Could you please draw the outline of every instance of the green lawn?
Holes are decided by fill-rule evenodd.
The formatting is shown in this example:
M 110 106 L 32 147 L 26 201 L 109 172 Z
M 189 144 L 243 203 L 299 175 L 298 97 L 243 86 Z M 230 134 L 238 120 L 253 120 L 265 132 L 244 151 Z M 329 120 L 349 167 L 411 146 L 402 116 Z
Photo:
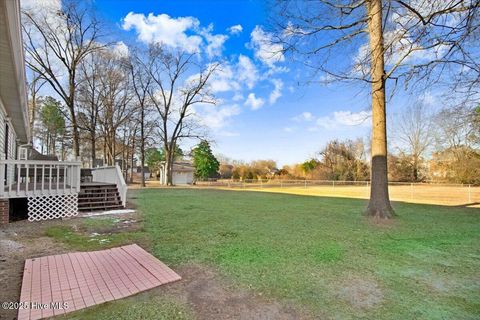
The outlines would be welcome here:
M 135 192 L 136 204 L 144 216 L 145 232 L 157 257 L 173 267 L 187 263 L 197 263 L 212 266 L 240 287 L 249 288 L 270 298 L 292 303 L 300 308 L 328 318 L 345 319 L 353 318 L 380 319 L 467 319 L 480 318 L 480 209 L 458 208 L 397 203 L 395 207 L 398 216 L 393 224 L 377 226 L 360 215 L 366 203 L 361 200 L 314 197 L 252 192 L 187 189 L 150 189 Z
M 296 306 L 301 312 L 328 319 L 480 319 L 480 209 L 462 208 L 396 203 L 395 207 L 398 217 L 391 223 L 377 225 L 360 215 L 366 203 L 362 200 L 304 196 L 256 192 L 186 189 L 149 189 L 134 191 L 134 201 L 142 215 L 143 222 L 139 229 L 113 232 L 118 219 L 105 217 L 79 220 L 76 228 L 66 225 L 50 227 L 45 233 L 77 250 L 94 250 L 135 242 L 151 249 L 153 254 L 175 269 L 183 264 L 197 264 L 212 268 L 233 284 L 278 302 Z M 72 314 L 75 319 L 183 319 L 194 318 L 193 308 L 177 298 L 149 293 L 102 305 Z

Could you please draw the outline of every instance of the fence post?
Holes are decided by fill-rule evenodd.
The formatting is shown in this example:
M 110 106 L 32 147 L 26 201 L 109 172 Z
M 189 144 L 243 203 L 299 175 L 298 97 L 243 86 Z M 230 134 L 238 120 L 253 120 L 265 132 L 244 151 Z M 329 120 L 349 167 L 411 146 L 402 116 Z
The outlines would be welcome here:
M 305 190 L 307 187 L 307 181 L 305 178 L 304 186 Z
M 280 183 L 280 187 L 283 188 L 283 181 L 281 179 Z
M 332 181 L 333 189 L 335 188 L 335 181 L 334 180 Z

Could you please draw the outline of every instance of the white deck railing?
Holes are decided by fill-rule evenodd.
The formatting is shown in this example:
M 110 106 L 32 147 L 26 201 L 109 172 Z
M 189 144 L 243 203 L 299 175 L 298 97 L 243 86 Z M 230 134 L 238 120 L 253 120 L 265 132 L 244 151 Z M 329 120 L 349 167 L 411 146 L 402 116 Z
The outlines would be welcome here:
M 127 205 L 126 204 L 127 189 L 127 185 L 124 178 L 120 168 L 117 164 L 116 166 L 102 167 L 92 168 L 92 178 L 93 182 L 102 182 L 116 184 L 123 206 Z
M 0 160 L 0 198 L 17 198 L 33 196 L 74 194 L 80 192 L 80 162 L 53 161 L 33 160 Z

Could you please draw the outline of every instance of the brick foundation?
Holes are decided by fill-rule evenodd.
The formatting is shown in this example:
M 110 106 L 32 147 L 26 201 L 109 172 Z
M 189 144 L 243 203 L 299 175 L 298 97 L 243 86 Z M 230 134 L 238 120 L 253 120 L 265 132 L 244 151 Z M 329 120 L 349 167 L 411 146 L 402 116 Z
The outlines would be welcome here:
M 9 222 L 9 199 L 0 199 L 0 225 L 8 224 Z

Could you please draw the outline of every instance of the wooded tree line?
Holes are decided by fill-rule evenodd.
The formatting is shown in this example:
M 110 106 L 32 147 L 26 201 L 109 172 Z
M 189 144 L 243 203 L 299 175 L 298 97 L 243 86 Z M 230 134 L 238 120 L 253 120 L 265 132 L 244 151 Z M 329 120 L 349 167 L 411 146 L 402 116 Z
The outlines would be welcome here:
M 195 53 L 187 53 L 179 49 L 166 50 L 160 43 L 146 46 L 127 47 L 123 42 L 111 42 L 104 32 L 105 28 L 88 2 L 63 1 L 61 11 L 52 13 L 47 10 L 22 11 L 22 15 L 27 65 L 30 71 L 30 105 L 31 124 L 44 152 L 57 155 L 64 160 L 67 154 L 92 166 L 100 164 L 113 165 L 118 161 L 125 170 L 129 166 L 133 168 L 139 159 L 143 173 L 147 148 L 162 148 L 167 168 L 167 179 L 169 185 L 172 181 L 171 170 L 175 156 L 175 151 L 181 140 L 191 138 L 204 139 L 206 132 L 191 108 L 196 104 L 215 104 L 215 99 L 207 88 L 207 83 L 219 64 L 199 62 Z M 58 99 L 39 96 L 39 90 L 48 86 Z
M 480 106 L 475 108 L 460 107 L 446 108 L 433 112 L 434 106 L 427 106 L 421 100 L 395 116 L 397 120 L 390 131 L 391 141 L 392 146 L 388 156 L 388 172 L 389 181 L 404 182 L 422 182 L 431 181 L 449 183 L 480 184 Z M 331 141 L 313 157 L 301 163 L 285 166 L 280 169 L 274 160 L 259 160 L 248 163 L 236 161 L 222 157 L 219 172 L 220 177 L 226 179 L 300 179 L 362 181 L 370 180 L 370 148 L 369 139 L 358 138 L 354 140 L 335 140 Z

